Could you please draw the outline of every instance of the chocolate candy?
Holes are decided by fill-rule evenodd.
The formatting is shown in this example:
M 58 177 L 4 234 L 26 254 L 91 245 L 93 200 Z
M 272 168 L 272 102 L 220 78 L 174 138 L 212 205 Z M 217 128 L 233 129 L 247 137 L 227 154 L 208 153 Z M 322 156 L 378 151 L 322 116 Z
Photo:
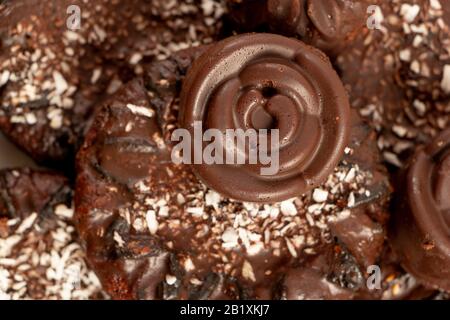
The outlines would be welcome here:
M 273 32 L 297 37 L 309 44 L 313 45 L 333 55 L 342 49 L 365 27 L 367 18 L 367 9 L 370 1 L 362 0 L 258 0 L 230 1 L 229 3 L 231 14 L 237 27 L 245 30 L 268 29 Z
M 213 46 L 196 61 L 184 81 L 181 102 L 180 124 L 194 136 L 196 122 L 202 122 L 204 130 L 217 129 L 223 132 L 229 129 L 245 131 L 249 129 L 279 129 L 279 142 L 268 153 L 279 152 L 279 171 L 265 177 L 261 173 L 261 165 L 206 164 L 194 165 L 194 171 L 205 184 L 225 196 L 238 200 L 256 202 L 277 202 L 301 195 L 317 186 L 331 173 L 341 158 L 348 142 L 349 128 L 349 108 L 347 95 L 338 77 L 327 58 L 323 53 L 296 40 L 269 34 L 252 34 L 232 37 Z M 223 143 L 223 153 L 229 152 Z M 247 152 L 246 159 L 249 151 L 246 149 L 235 152 Z
M 450 291 L 450 241 L 449 237 L 450 223 L 450 129 L 441 133 L 429 146 L 419 148 L 413 157 L 405 175 L 406 188 L 399 200 L 399 204 L 395 213 L 391 235 L 393 245 L 400 255 L 403 266 L 420 281 L 430 286 L 443 290 Z

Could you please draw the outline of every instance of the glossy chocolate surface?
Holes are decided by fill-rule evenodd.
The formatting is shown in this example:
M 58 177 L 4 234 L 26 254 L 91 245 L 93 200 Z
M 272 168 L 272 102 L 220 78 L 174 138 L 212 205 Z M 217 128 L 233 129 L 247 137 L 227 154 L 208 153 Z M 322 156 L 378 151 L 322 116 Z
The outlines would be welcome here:
M 348 142 L 350 117 L 348 99 L 345 90 L 327 57 L 319 51 L 296 40 L 269 34 L 251 34 L 232 37 L 216 44 L 208 50 L 193 64 L 183 84 L 181 103 L 180 125 L 190 131 L 193 137 L 195 121 L 203 122 L 203 130 L 218 129 L 223 133 L 228 129 L 256 129 L 279 129 L 279 142 L 274 150 L 268 149 L 271 153 L 277 151 L 279 155 L 279 171 L 273 175 L 263 176 L 260 172 L 261 164 L 229 165 L 203 164 L 194 166 L 194 171 L 204 183 L 224 196 L 242 201 L 259 202 L 277 202 L 301 195 L 317 186 L 330 174 L 342 156 Z M 247 152 L 246 158 L 249 152 L 247 148 L 235 152 Z M 227 152 L 223 144 L 223 153 Z
M 395 216 L 393 230 L 391 235 L 394 246 L 401 256 L 404 267 L 421 281 L 436 288 L 443 290 L 450 291 L 450 271 L 448 267 L 450 263 L 450 204 L 449 200 L 450 190 L 450 130 L 446 130 L 433 140 L 431 144 L 418 150 L 413 157 L 406 174 L 406 194 L 404 194 Z

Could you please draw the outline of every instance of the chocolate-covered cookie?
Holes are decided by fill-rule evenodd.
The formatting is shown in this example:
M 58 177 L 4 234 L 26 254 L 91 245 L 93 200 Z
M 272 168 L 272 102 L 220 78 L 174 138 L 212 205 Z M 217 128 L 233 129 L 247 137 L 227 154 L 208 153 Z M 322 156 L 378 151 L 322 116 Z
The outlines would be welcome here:
M 433 142 L 427 146 L 418 148 L 404 176 L 405 189 L 399 192 L 398 204 L 394 216 L 392 230 L 390 235 L 394 247 L 400 256 L 403 266 L 421 282 L 425 284 L 441 290 L 450 291 L 450 243 L 449 239 L 450 217 L 450 130 L 447 129 L 435 138 Z
M 77 236 L 71 220 L 73 214 L 72 199 L 72 191 L 68 185 L 66 178 L 53 173 L 23 169 L 5 170 L 0 172 L 0 299 L 96 299 L 105 297 L 96 276 L 86 265 L 84 253 L 77 241 Z
M 146 68 L 144 80 L 137 79 L 124 86 L 101 108 L 77 158 L 76 211 L 78 229 L 87 249 L 88 258 L 108 292 L 116 299 L 214 299 L 328 298 L 332 299 L 380 297 L 381 292 L 371 291 L 366 287 L 367 267 L 379 262 L 384 245 L 390 187 L 384 168 L 380 165 L 373 131 L 353 113 L 349 116 L 349 139 L 341 161 L 317 187 L 299 196 L 280 202 L 259 203 L 236 201 L 215 190 L 216 184 L 208 187 L 197 178 L 191 165 L 172 162 L 171 153 L 175 145 L 171 138 L 174 131 L 187 123 L 183 121 L 189 108 L 186 95 L 205 97 L 191 84 L 202 83 L 192 80 L 186 84 L 185 76 L 191 64 L 204 72 L 206 84 L 217 69 L 201 69 L 202 60 L 215 65 L 223 61 L 220 54 L 203 54 L 235 48 L 238 54 L 243 39 L 256 45 L 255 50 L 262 55 L 252 54 L 230 66 L 220 83 L 206 91 L 206 96 L 219 89 L 221 84 L 233 83 L 236 76 L 234 69 L 245 70 L 254 66 L 261 69 L 261 80 L 267 79 L 265 68 L 272 70 L 270 61 L 276 61 L 279 68 L 292 75 L 310 66 L 307 59 L 295 64 L 293 48 L 301 49 L 301 57 L 318 54 L 316 50 L 291 40 L 267 35 L 243 35 L 214 45 L 175 53 L 167 60 L 153 63 Z M 291 78 L 277 78 L 274 70 L 275 89 L 280 90 L 289 86 Z M 311 71 L 311 82 L 320 87 L 316 82 L 330 72 Z M 317 92 L 313 90 L 311 94 L 310 106 L 316 106 Z M 184 96 L 180 102 L 181 89 L 184 85 Z M 258 78 L 257 72 L 252 72 L 251 77 Z M 219 117 L 217 109 L 211 117 Z M 182 105 L 188 108 L 180 113 Z
M 220 28 L 219 18 L 223 11 L 219 4 L 204 0 L 203 6 L 182 0 L 173 2 L 136 0 L 130 1 L 67 1 L 7 0 L 0 5 L 0 128 L 9 137 L 36 160 L 42 163 L 65 167 L 73 160 L 75 151 L 81 142 L 85 128 L 96 104 L 106 96 L 115 92 L 122 83 L 141 73 L 140 62 L 154 58 L 163 59 L 173 51 L 193 45 L 210 42 Z
M 356 37 L 367 25 L 368 11 L 369 5 L 373 5 L 378 1 L 354 0 L 234 0 L 229 0 L 228 5 L 233 26 L 239 30 L 252 31 L 256 30 L 265 31 L 269 30 L 272 32 L 297 37 L 303 41 L 317 47 L 331 55 L 335 55 Z

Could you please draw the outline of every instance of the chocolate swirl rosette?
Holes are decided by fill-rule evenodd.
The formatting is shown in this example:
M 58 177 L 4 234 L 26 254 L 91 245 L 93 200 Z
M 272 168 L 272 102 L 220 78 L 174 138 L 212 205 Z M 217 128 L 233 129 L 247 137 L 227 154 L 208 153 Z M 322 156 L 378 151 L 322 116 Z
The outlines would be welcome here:
M 406 173 L 406 192 L 401 199 L 394 219 L 392 236 L 394 245 L 401 257 L 404 267 L 422 282 L 436 288 L 446 291 L 450 291 L 450 229 L 450 129 L 447 129 L 435 139 L 433 143 L 417 151 Z
M 332 171 L 340 160 L 347 143 L 349 131 L 349 105 L 347 95 L 343 86 L 327 57 L 321 52 L 297 40 L 269 34 L 251 34 L 233 37 L 214 45 L 194 63 L 184 82 L 181 100 L 180 124 L 194 135 L 196 127 L 201 122 L 203 133 L 213 128 L 225 132 L 230 129 L 246 132 L 250 129 L 257 130 L 261 142 L 262 129 L 268 133 L 278 129 L 279 141 L 271 141 L 267 133 L 268 155 L 278 155 L 278 170 L 265 175 L 261 169 L 268 167 L 260 161 L 254 165 L 247 161 L 243 164 L 194 164 L 194 171 L 205 184 L 222 194 L 234 199 L 255 202 L 275 202 L 301 195 L 321 183 Z M 222 143 L 223 154 L 244 154 L 248 160 L 252 146 L 244 149 L 237 146 L 231 151 L 228 144 Z

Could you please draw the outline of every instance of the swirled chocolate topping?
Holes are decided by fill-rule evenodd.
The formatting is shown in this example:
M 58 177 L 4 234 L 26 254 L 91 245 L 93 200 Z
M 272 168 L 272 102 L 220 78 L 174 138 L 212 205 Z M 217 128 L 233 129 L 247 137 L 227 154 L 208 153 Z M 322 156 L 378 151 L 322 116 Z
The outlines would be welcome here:
M 346 42 L 355 36 L 355 33 L 364 27 L 366 23 L 366 12 L 369 5 L 367 1 L 363 0 L 270 0 L 261 1 L 259 0 L 245 0 L 243 1 L 230 2 L 230 10 L 233 18 L 239 27 L 247 27 L 251 28 L 268 26 L 272 31 L 298 37 L 302 40 L 319 48 L 329 53 L 333 53 L 344 46 Z
M 184 82 L 181 100 L 180 124 L 194 135 L 194 124 L 201 120 L 204 131 L 211 129 L 218 129 L 223 132 L 228 129 L 262 129 L 279 129 L 279 142 L 276 146 L 276 150 L 270 149 L 268 154 L 279 153 L 279 171 L 273 175 L 261 175 L 260 170 L 264 165 L 258 164 L 231 165 L 213 164 L 194 164 L 194 170 L 199 178 L 208 186 L 226 196 L 234 199 L 253 202 L 275 202 L 301 195 L 321 183 L 332 171 L 339 161 L 346 146 L 349 129 L 349 105 L 347 96 L 344 88 L 328 59 L 323 53 L 296 40 L 269 34 L 249 34 L 229 38 L 212 47 L 194 63 Z M 249 151 L 236 149 L 236 153 Z M 224 147 L 223 153 L 231 152 Z
M 450 130 L 448 129 L 435 139 L 433 143 L 428 146 L 417 151 L 407 172 L 406 177 L 407 189 L 399 209 L 396 213 L 394 221 L 394 226 L 392 234 L 394 246 L 401 256 L 404 267 L 422 282 L 442 290 L 450 291 L 450 197 Z

